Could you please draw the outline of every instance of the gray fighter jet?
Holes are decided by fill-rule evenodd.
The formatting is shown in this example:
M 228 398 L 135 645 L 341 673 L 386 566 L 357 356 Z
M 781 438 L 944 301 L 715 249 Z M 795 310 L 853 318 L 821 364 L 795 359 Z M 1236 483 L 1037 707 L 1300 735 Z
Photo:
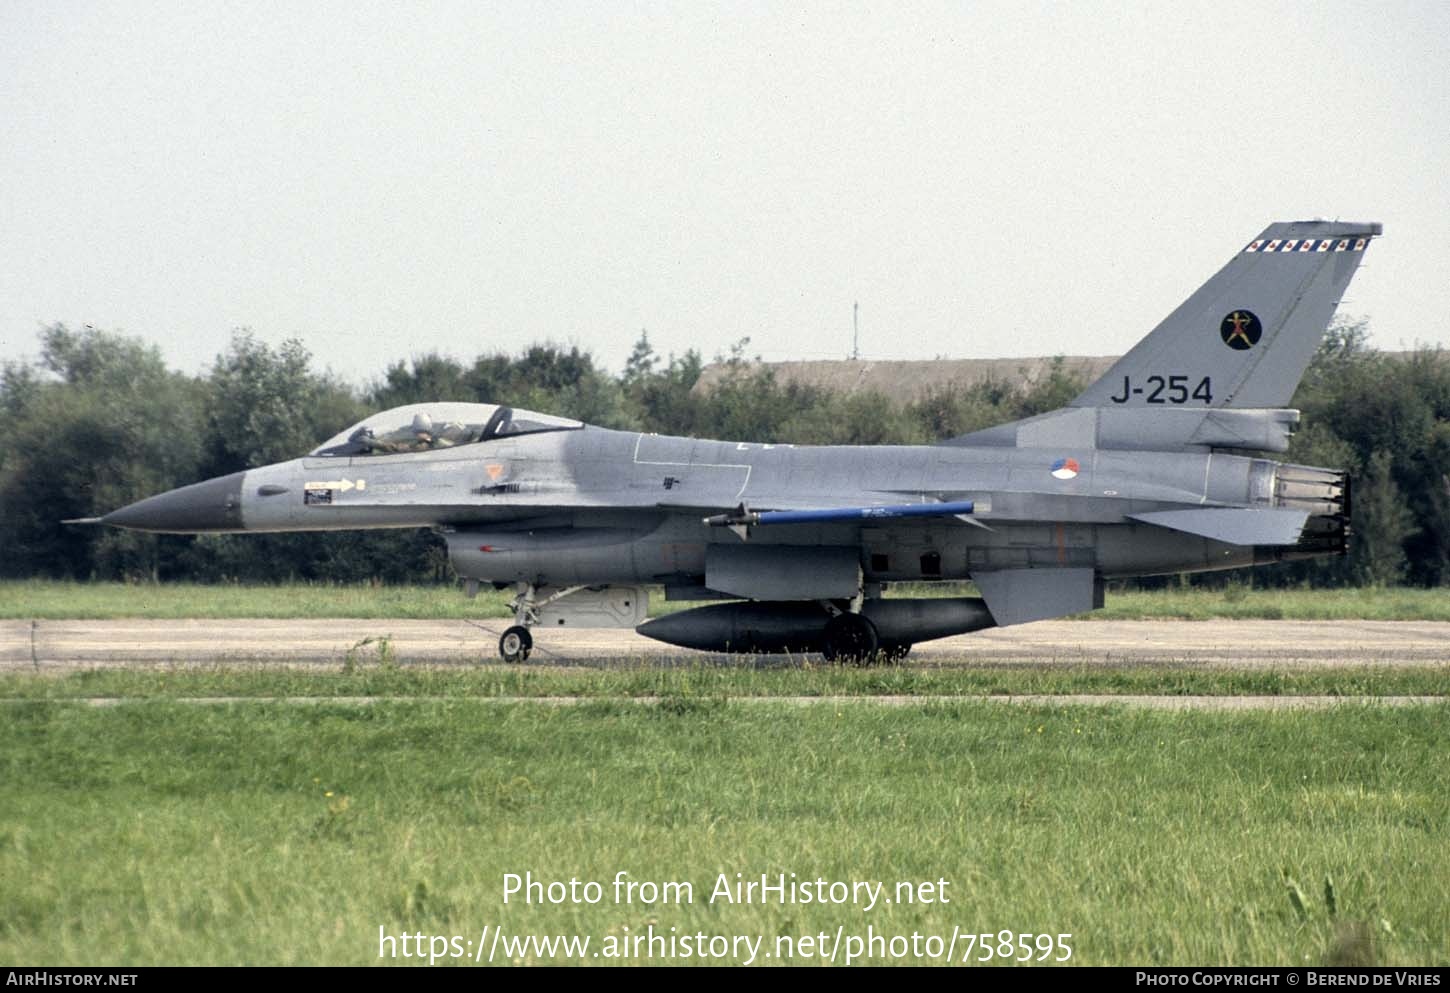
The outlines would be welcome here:
M 101 523 L 146 531 L 188 533 L 431 527 L 439 530 L 470 596 L 484 583 L 515 590 L 514 621 L 498 644 L 505 661 L 527 659 L 536 627 L 628 627 L 667 643 L 709 651 L 822 652 L 833 660 L 902 657 L 915 642 L 1086 611 L 1102 605 L 1105 579 L 1224 569 L 1345 552 L 1350 482 L 1342 471 L 1280 463 L 1260 455 L 1285 450 L 1300 414 L 1286 407 L 1378 225 L 1314 221 L 1271 224 L 1068 407 L 928 446 L 816 447 L 695 439 L 602 429 L 548 414 L 485 404 L 425 403 L 377 413 L 297 459 L 216 478 L 142 500 L 100 518 Z M 884 599 L 887 583 L 969 580 L 981 598 Z M 649 589 L 662 587 L 667 600 L 728 600 L 646 620 Z

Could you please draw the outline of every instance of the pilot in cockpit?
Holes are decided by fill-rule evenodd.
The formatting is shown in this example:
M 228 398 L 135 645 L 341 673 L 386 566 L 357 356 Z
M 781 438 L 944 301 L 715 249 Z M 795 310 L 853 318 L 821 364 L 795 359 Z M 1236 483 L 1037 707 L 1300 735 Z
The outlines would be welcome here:
M 458 421 L 448 421 L 434 435 L 433 447 L 442 448 L 468 443 L 474 439 L 468 427 Z

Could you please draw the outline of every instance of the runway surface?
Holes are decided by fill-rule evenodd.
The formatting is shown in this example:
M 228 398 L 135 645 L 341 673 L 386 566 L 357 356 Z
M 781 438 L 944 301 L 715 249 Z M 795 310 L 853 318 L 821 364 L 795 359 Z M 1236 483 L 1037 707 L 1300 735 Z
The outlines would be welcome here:
M 501 665 L 495 647 L 506 621 L 329 619 L 325 620 L 210 620 L 0 621 L 0 672 L 54 673 L 95 668 L 246 664 L 270 666 L 339 666 L 351 655 L 360 663 L 377 662 L 382 638 L 401 664 Z M 1022 664 L 1069 666 L 1149 663 L 1249 669 L 1384 665 L 1450 669 L 1450 623 L 1354 621 L 1045 621 L 916 645 L 906 664 L 916 666 L 979 666 Z M 796 660 L 780 656 L 758 658 L 707 654 L 663 645 L 625 630 L 535 629 L 535 651 L 525 666 L 600 667 L 625 663 L 663 666 L 709 664 L 777 666 L 794 664 Z

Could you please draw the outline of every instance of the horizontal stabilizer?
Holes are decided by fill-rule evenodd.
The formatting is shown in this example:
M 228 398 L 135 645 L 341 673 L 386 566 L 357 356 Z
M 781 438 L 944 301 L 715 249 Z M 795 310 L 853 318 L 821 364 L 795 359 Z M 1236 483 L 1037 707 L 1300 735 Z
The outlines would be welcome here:
M 1129 516 L 1134 520 L 1239 546 L 1272 545 L 1292 546 L 1297 543 L 1309 515 L 1307 511 L 1282 508 L 1201 508 L 1188 510 L 1154 512 Z
M 1103 582 L 1091 568 L 1031 568 L 973 572 L 972 577 L 997 625 L 1004 626 L 1063 616 L 1099 608 L 1103 605 Z

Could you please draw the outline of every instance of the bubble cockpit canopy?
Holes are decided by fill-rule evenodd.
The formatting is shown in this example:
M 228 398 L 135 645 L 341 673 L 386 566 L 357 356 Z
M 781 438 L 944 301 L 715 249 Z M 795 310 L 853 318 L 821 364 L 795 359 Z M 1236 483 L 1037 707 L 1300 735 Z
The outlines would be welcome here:
M 371 416 L 336 435 L 311 452 L 311 456 L 341 456 L 362 457 L 433 451 L 520 435 L 583 428 L 582 422 L 498 405 L 466 403 L 424 403 L 398 407 Z

